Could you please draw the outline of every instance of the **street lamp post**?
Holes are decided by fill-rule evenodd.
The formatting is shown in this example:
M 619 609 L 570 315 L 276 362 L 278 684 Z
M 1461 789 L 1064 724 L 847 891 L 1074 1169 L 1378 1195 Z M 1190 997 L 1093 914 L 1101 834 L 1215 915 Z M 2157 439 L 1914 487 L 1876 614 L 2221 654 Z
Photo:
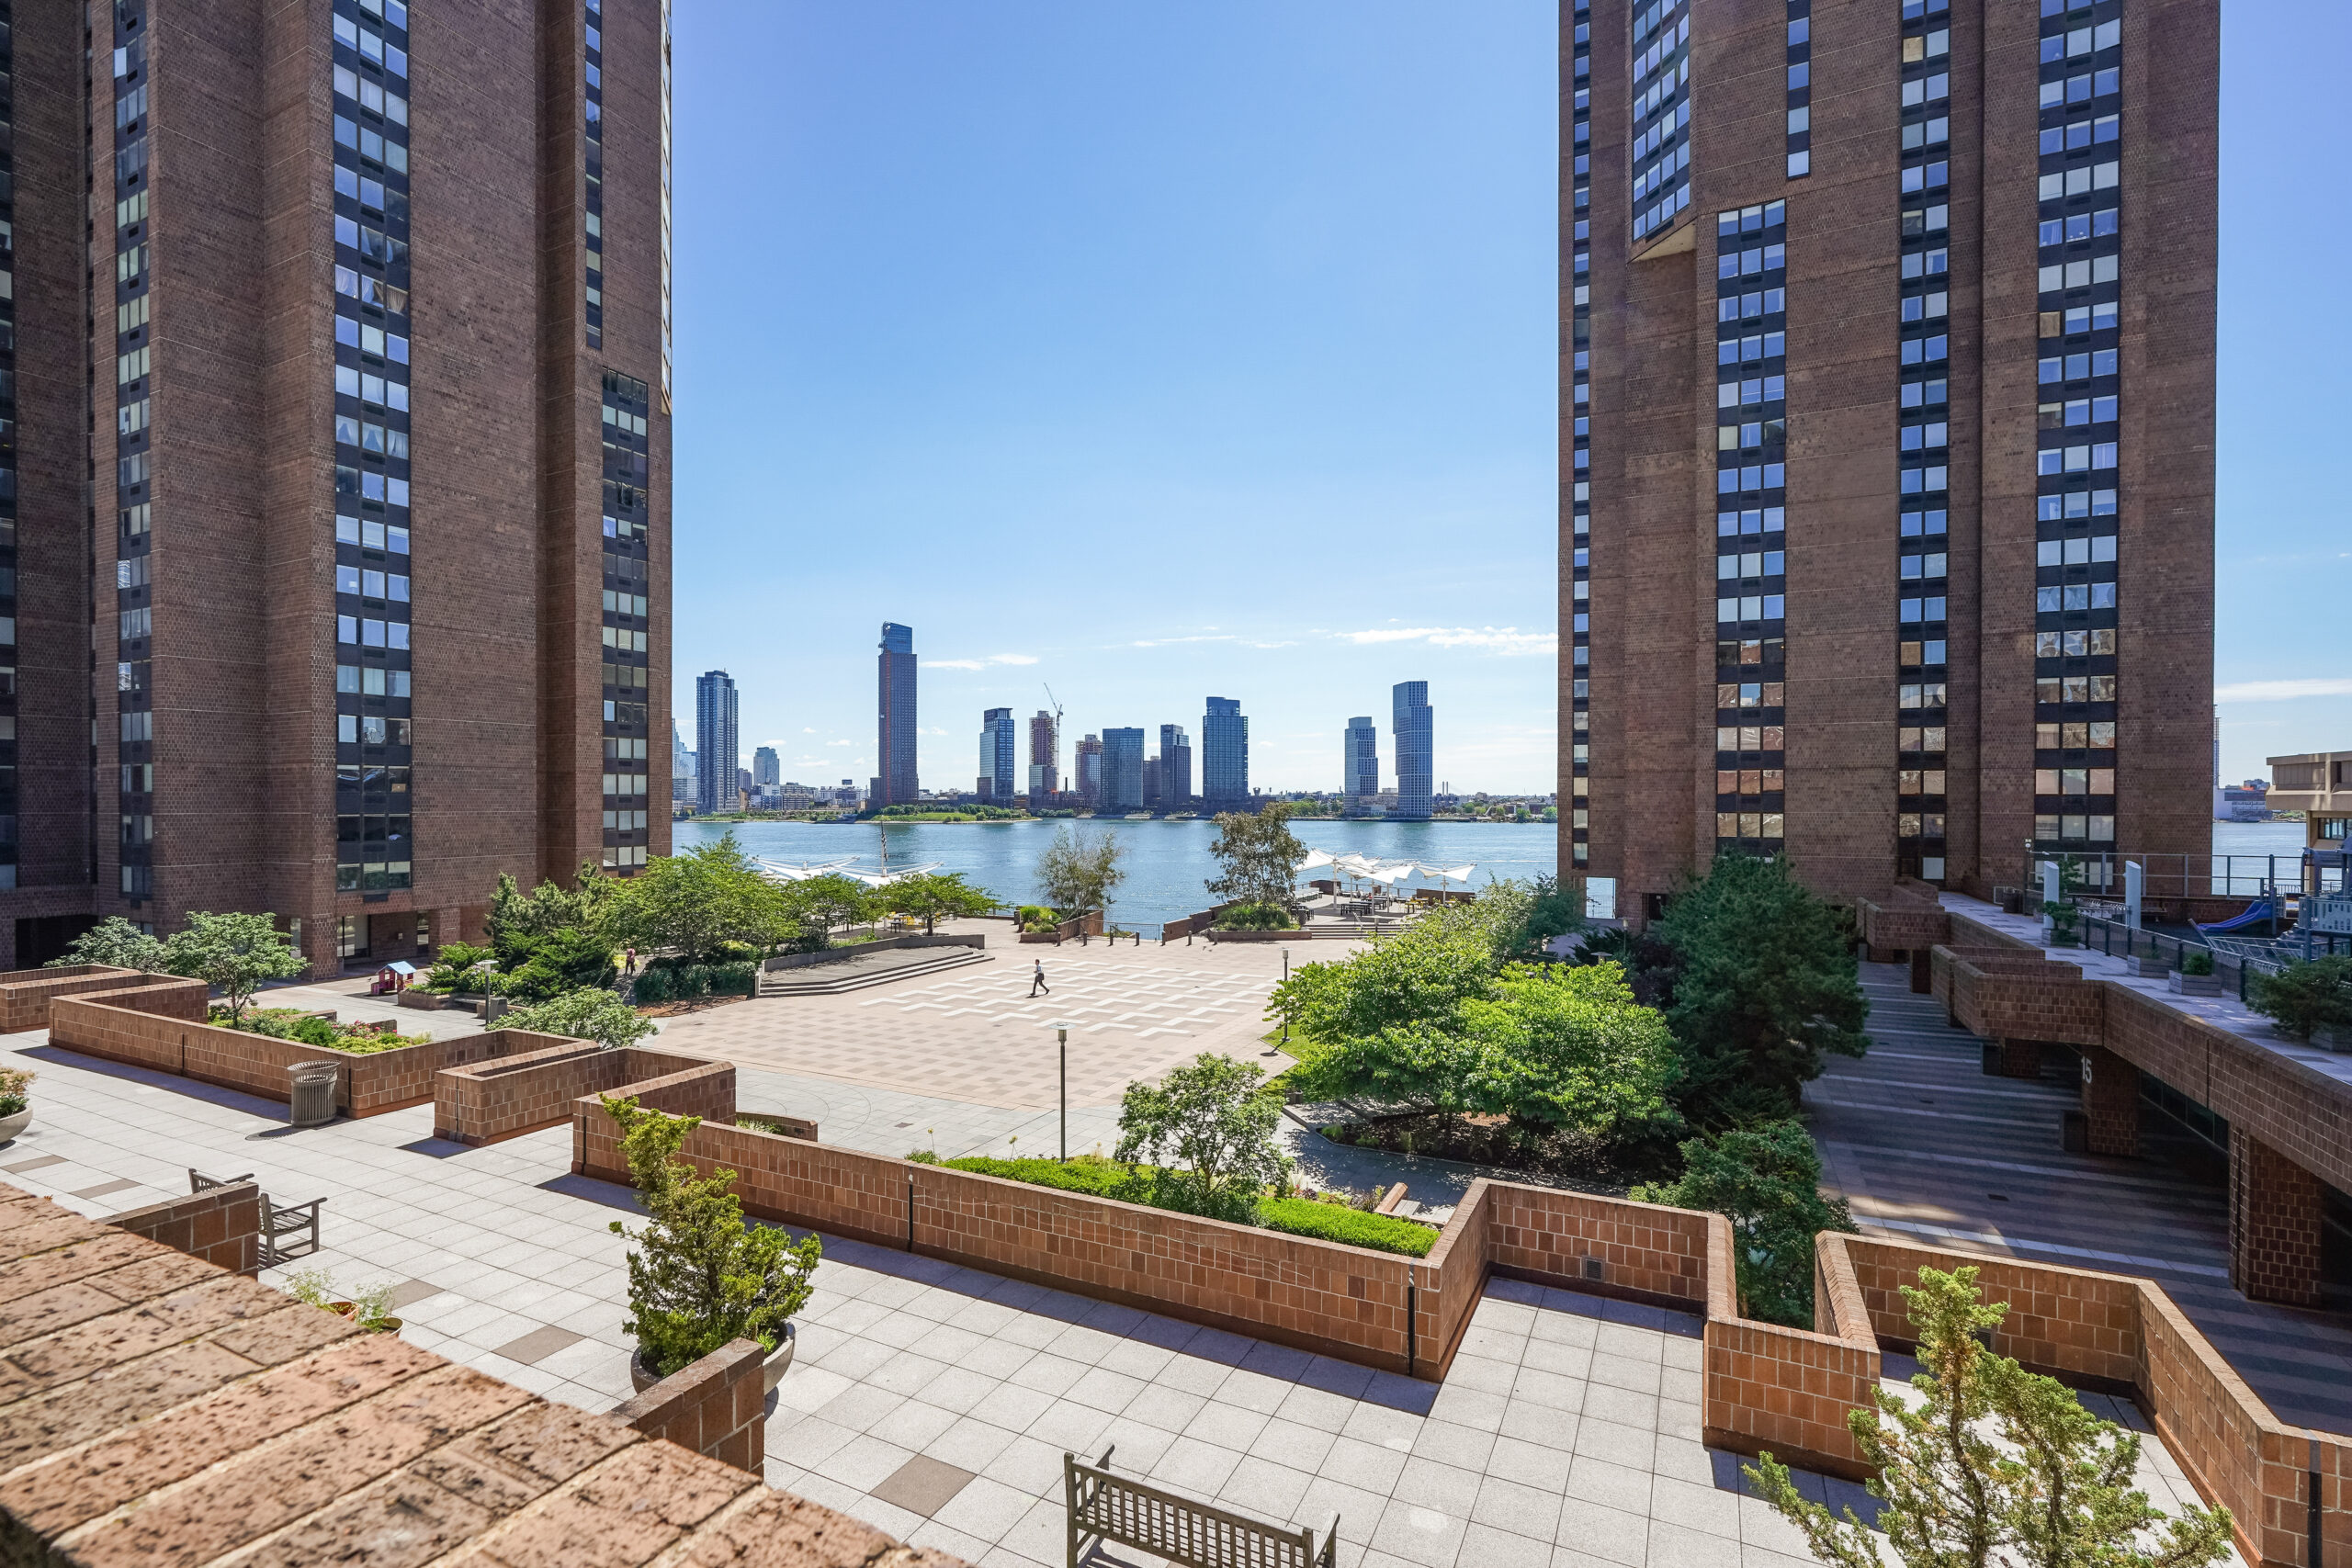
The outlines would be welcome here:
M 1060 1160 L 1066 1163 L 1068 1158 L 1067 1116 L 1068 1112 L 1067 1089 L 1067 1041 L 1069 1027 L 1066 1023 L 1056 1024 L 1059 1058 L 1059 1077 Z

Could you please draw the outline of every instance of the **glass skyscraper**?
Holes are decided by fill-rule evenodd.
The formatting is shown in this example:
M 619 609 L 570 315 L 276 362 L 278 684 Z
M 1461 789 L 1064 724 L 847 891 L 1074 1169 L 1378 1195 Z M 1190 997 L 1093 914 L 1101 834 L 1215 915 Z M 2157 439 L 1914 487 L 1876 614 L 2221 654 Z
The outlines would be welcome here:
M 1144 804 L 1144 762 L 1145 731 L 1140 728 L 1118 728 L 1102 730 L 1101 761 L 1102 784 L 1100 809 L 1118 813 L 1140 810 Z
M 1249 773 L 1248 721 L 1241 713 L 1238 700 L 1208 696 L 1202 726 L 1202 796 L 1211 807 L 1229 807 L 1247 804 L 1250 793 Z
M 1018 730 L 1010 707 L 986 709 L 979 739 L 979 766 L 976 791 L 1001 804 L 1009 803 L 1018 792 L 1016 778 Z
M 1396 801 L 1395 817 L 1424 819 L 1430 815 L 1433 781 L 1433 711 L 1428 701 L 1428 682 L 1416 681 L 1396 683 L 1393 689 L 1393 730 L 1396 774 Z
M 726 671 L 711 671 L 697 678 L 696 694 L 698 776 L 696 795 L 697 810 L 707 812 L 738 809 L 738 688 Z
M 1346 732 L 1343 754 L 1343 793 L 1351 807 L 1360 807 L 1365 799 L 1379 793 L 1379 766 L 1376 726 L 1370 715 L 1350 718 Z
M 870 807 L 877 810 L 888 805 L 911 802 L 918 798 L 917 664 L 910 627 L 887 622 L 882 626 L 877 663 L 877 748 L 875 775 L 869 796 Z

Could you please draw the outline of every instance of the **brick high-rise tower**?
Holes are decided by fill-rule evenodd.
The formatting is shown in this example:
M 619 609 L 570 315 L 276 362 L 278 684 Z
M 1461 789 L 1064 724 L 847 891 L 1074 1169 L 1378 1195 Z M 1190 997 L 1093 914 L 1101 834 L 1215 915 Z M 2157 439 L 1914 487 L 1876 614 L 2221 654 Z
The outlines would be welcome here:
M 569 878 L 584 860 L 624 871 L 667 849 L 670 789 L 648 742 L 668 726 L 670 298 L 667 6 L 420 8 L 391 0 L 329 0 L 275 9 L 225 0 L 15 3 L 14 344 L 20 408 L 15 503 L 13 694 L 15 873 L 0 882 L 0 965 L 43 957 L 71 927 L 112 913 L 170 931 L 187 909 L 270 910 L 291 921 L 320 972 L 358 956 L 401 957 L 471 930 L 498 873 Z
M 1563 867 L 1618 879 L 1619 911 L 1637 920 L 1721 850 L 1785 851 L 1802 878 L 1831 897 L 1872 896 L 1904 874 L 1979 892 L 2020 879 L 2028 852 L 2206 853 L 2210 784 L 2219 0 L 1791 0 L 1767 6 L 1598 0 L 1562 14 L 1561 753 Z

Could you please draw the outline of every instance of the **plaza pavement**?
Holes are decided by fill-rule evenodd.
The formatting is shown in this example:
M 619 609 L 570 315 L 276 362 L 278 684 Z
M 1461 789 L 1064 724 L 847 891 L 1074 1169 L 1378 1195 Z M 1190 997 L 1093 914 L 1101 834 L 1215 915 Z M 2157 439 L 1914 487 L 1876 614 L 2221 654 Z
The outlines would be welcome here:
M 1061 1562 L 1060 1455 L 1114 1448 L 1114 1467 L 1276 1522 L 1322 1525 L 1338 1513 L 1345 1568 L 1589 1568 L 1606 1563 L 1681 1568 L 1793 1568 L 1803 1559 L 1793 1532 L 1740 1490 L 1736 1460 L 1700 1442 L 1700 1342 L 1694 1319 L 1507 1281 L 1490 1286 L 1445 1382 L 1433 1385 L 895 1251 L 830 1237 L 795 1363 L 767 1428 L 770 1480 L 986 1568 L 1053 1568 Z M 91 1215 L 182 1195 L 188 1166 L 220 1177 L 252 1171 L 279 1201 L 325 1197 L 323 1250 L 292 1267 L 323 1269 L 346 1290 L 389 1282 L 410 1341 L 556 1399 L 604 1410 L 628 1395 L 624 1244 L 607 1226 L 636 1213 L 628 1190 L 571 1177 L 568 1128 L 475 1149 L 434 1140 L 426 1107 L 295 1131 L 278 1104 L 49 1047 L 39 1035 L 17 1035 L 0 1060 L 37 1070 L 34 1126 L 0 1151 L 0 1179 Z M 2187 1494 L 2177 1466 L 2152 1442 L 2141 1478 L 2161 1503 Z M 1820 1496 L 1868 1506 L 1858 1487 L 1809 1479 Z

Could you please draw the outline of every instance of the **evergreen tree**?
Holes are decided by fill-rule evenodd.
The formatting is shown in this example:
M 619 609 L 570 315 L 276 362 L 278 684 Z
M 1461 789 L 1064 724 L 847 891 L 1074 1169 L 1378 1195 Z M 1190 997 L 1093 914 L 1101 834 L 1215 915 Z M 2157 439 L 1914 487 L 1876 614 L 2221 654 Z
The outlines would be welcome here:
M 1699 1127 L 1734 1126 L 1783 1118 L 1798 1111 L 1802 1084 L 1820 1075 L 1826 1055 L 1861 1055 L 1869 1043 L 1862 1031 L 1868 1010 L 1846 930 L 1837 912 L 1794 880 L 1785 859 L 1725 854 L 1670 902 L 1657 932 L 1679 959 L 1668 1021 L 1682 1049 L 1685 1066 L 1680 1096 L 1685 1114 Z
M 1903 1287 L 1924 1371 L 1912 1380 L 1918 1402 L 1878 1389 L 1873 1410 L 1852 1410 L 1848 1420 L 1864 1462 L 1876 1472 L 1868 1490 L 1884 1502 L 1874 1531 L 1848 1508 L 1840 1518 L 1800 1494 L 1788 1469 L 1766 1453 L 1744 1472 L 1766 1502 L 1803 1532 L 1815 1559 L 1835 1568 L 1883 1568 L 1887 1546 L 1904 1568 L 2202 1568 L 2229 1555 L 2231 1517 L 2225 1509 L 2191 1506 L 2165 1520 L 2131 1483 L 2140 1453 L 2140 1438 L 2089 1414 L 2065 1387 L 1993 1353 L 1980 1337 L 2007 1316 L 2007 1304 L 1983 1305 L 1974 1267 L 1946 1272 L 1922 1268 L 1918 1285 Z
M 1669 1184 L 1635 1187 L 1630 1195 L 1637 1201 L 1721 1213 L 1732 1223 L 1740 1310 L 1743 1315 L 1812 1329 L 1815 1238 L 1821 1230 L 1855 1231 L 1845 1202 L 1822 1195 L 1820 1156 L 1804 1126 L 1792 1120 L 1684 1143 L 1680 1151 L 1687 1165 L 1682 1178 Z

